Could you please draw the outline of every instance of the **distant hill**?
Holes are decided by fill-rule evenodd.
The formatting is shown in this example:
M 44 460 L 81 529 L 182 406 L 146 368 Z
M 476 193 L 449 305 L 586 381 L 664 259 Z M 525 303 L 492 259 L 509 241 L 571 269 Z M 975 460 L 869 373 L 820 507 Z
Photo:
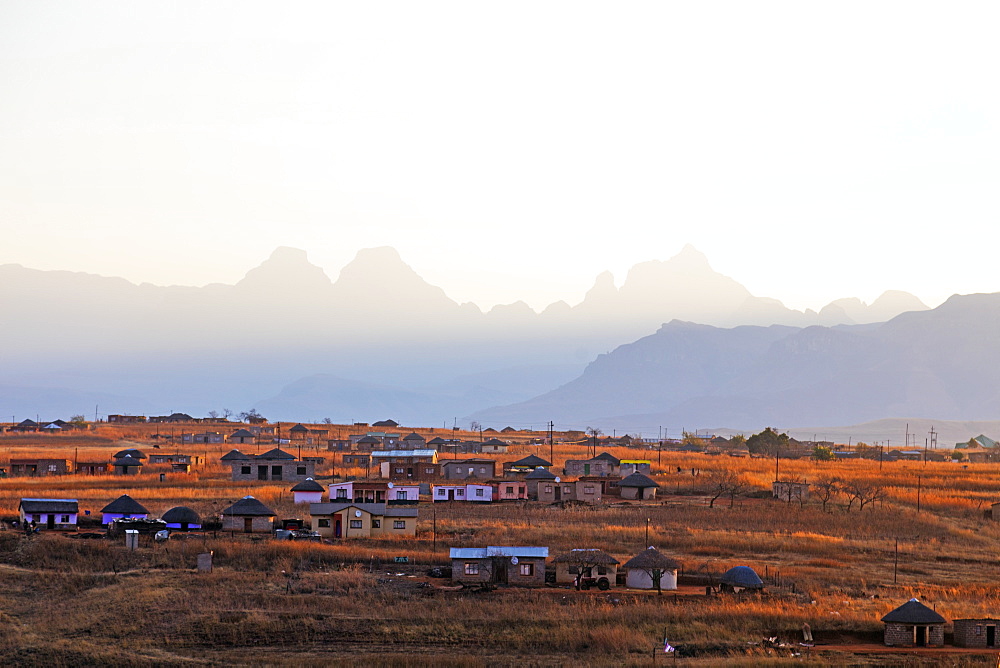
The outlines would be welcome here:
M 568 380 L 567 369 L 580 371 L 599 354 L 658 330 L 662 323 L 679 318 L 716 325 L 807 325 L 863 322 L 902 309 L 926 309 L 914 296 L 890 292 L 869 306 L 857 300 L 841 300 L 818 313 L 790 310 L 774 300 L 753 296 L 736 281 L 713 271 L 703 255 L 689 246 L 673 259 L 636 264 L 619 289 L 610 274 L 601 274 L 581 304 L 555 303 L 539 314 L 522 303 L 498 306 L 485 313 L 473 304 L 459 304 L 415 273 L 391 247 L 364 249 L 332 280 L 299 249 L 281 248 L 234 285 L 213 284 L 202 287 L 136 285 L 122 279 L 70 272 L 34 270 L 16 265 L 0 265 L 0 307 L 6 315 L 0 338 L 7 384 L 35 388 L 39 392 L 9 397 L 13 414 L 44 412 L 45 400 L 89 403 L 80 392 L 118 397 L 107 412 L 128 412 L 131 404 L 200 413 L 224 407 L 241 410 L 262 402 L 278 415 L 296 419 L 296 408 L 318 412 L 317 397 L 291 399 L 296 380 L 318 377 L 352 378 L 365 386 L 370 403 L 410 409 L 430 422 L 495 405 L 519 401 L 531 395 L 503 384 L 509 369 L 529 370 L 525 390 L 536 394 Z M 330 404 L 322 413 L 355 412 L 352 401 L 329 398 Z M 457 391 L 458 378 L 479 374 L 486 384 Z
M 477 412 L 471 416 L 485 423 L 551 419 L 561 423 L 602 425 L 626 428 L 630 425 L 707 425 L 748 428 L 849 424 L 902 415 L 931 416 L 937 419 L 970 421 L 996 419 L 1000 413 L 1000 377 L 989 371 L 1000 358 L 1000 337 L 994 335 L 1000 322 L 1000 294 L 954 296 L 936 309 L 905 313 L 879 325 L 791 328 L 781 326 L 720 328 L 673 320 L 652 335 L 620 347 L 592 362 L 578 379 L 524 402 Z

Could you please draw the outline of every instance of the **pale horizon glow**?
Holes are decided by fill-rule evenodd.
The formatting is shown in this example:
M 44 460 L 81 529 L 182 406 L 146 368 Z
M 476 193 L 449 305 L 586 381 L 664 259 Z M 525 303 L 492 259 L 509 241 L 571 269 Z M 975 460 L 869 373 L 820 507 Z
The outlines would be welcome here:
M 791 308 L 817 310 L 834 299 L 857 296 L 868 304 L 888 289 L 905 290 L 934 307 L 952 294 L 1000 291 L 992 256 L 1000 236 L 1000 92 L 992 83 L 1000 45 L 993 35 L 1000 9 L 989 3 L 628 3 L 419 3 L 274 5 L 229 2 L 192 4 L 5 3 L 0 9 L 0 199 L 5 236 L 0 263 L 94 273 L 161 285 L 234 283 L 281 245 L 301 248 L 333 279 L 361 248 L 391 245 L 418 274 L 456 300 L 484 308 L 522 300 L 538 311 L 559 299 L 575 305 L 605 269 L 621 284 L 634 263 L 669 259 L 689 243 L 706 255 L 715 270 Z

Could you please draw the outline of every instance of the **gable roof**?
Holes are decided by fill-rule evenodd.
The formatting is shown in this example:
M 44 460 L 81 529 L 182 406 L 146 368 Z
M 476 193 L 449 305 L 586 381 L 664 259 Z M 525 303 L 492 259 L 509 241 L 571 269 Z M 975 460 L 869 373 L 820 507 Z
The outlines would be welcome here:
M 525 476 L 525 479 L 539 480 L 540 479 L 554 480 L 557 476 L 547 469 L 541 467 L 532 471 Z
M 382 440 L 376 437 L 370 435 L 366 435 L 355 442 L 361 444 L 381 444 Z
M 18 507 L 28 513 L 40 513 L 44 512 L 61 513 L 78 513 L 78 501 L 74 499 L 54 499 L 32 498 L 22 498 Z
M 559 563 L 610 564 L 619 564 L 619 561 L 607 553 L 597 549 L 572 549 L 571 551 L 559 555 L 554 558 L 554 562 Z
M 119 497 L 101 509 L 101 513 L 120 514 L 149 514 L 148 510 L 128 495 L 126 494 Z
M 255 457 L 258 459 L 275 460 L 296 460 L 295 456 L 282 450 L 279 448 L 275 448 Z
M 264 505 L 263 503 L 251 496 L 246 496 L 229 507 L 222 511 L 222 515 L 255 516 L 276 516 L 276 513 Z
M 913 598 L 885 615 L 880 621 L 890 623 L 917 624 L 941 624 L 946 623 L 945 619 L 935 611 L 922 603 L 917 598 Z
M 658 488 L 659 484 L 654 481 L 647 476 L 643 474 L 636 472 L 619 481 L 619 487 L 624 487 L 647 488 L 654 487 Z
M 416 441 L 425 442 L 426 440 L 424 437 L 414 432 L 413 432 L 403 438 L 402 440 L 407 441 Z
M 661 553 L 654 547 L 649 547 L 625 563 L 622 568 L 633 569 L 651 569 L 674 570 L 678 569 L 680 565 L 677 561 Z
M 763 582 L 756 572 L 751 568 L 747 566 L 736 566 L 725 572 L 720 578 L 720 582 L 727 585 L 748 588 L 759 588 L 763 587 Z
M 298 423 L 289 429 L 290 432 L 294 432 L 298 433 L 303 432 L 307 432 L 310 430 L 300 423 Z
M 244 428 L 240 428 L 231 434 L 229 438 L 245 438 L 249 437 L 252 438 L 256 436 L 250 431 Z
M 507 446 L 508 444 L 500 439 L 494 438 L 490 438 L 484 442 L 484 445 L 499 446 Z
M 399 426 L 399 423 L 391 419 L 386 419 L 388 420 L 383 420 L 372 423 L 372 427 L 390 427 L 394 428 Z
M 603 452 L 591 459 L 598 460 L 603 460 L 608 462 L 616 466 L 620 464 L 620 460 L 607 452 Z

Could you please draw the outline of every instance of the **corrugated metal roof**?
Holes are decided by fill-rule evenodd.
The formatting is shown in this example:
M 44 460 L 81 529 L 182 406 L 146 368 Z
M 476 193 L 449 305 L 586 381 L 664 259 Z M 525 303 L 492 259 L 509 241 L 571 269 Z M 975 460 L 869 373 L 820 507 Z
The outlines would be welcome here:
M 484 548 L 450 548 L 450 559 L 478 559 L 490 557 L 508 557 L 529 558 L 548 558 L 548 547 L 524 546 L 491 546 Z

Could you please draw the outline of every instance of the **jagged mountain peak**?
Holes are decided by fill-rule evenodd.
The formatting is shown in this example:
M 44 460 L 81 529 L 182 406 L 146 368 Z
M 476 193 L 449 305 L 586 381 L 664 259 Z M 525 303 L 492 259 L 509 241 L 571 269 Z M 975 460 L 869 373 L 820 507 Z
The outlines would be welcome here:
M 249 271 L 235 286 L 242 290 L 277 292 L 285 292 L 291 297 L 307 296 L 309 291 L 328 289 L 332 282 L 321 268 L 309 262 L 306 251 L 294 248 L 281 246 L 275 249 L 267 260 Z

